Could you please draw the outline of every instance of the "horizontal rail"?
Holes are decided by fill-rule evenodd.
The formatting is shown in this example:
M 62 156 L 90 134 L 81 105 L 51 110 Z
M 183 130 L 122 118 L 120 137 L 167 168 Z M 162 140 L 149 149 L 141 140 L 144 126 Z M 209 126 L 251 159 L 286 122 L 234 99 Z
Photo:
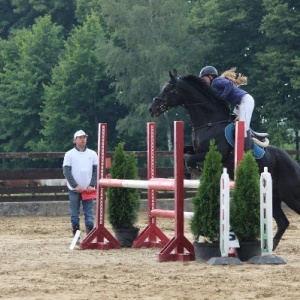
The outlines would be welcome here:
M 147 189 L 164 190 L 173 190 L 175 189 L 175 185 L 174 180 L 150 180 L 152 181 L 144 180 L 133 180 L 113 179 L 100 179 L 99 182 L 100 187 L 103 186 L 110 187 L 131 188 Z
M 66 194 L 33 194 L 27 195 L 29 194 L 17 195 L 10 195 L 5 197 L 1 195 L 0 196 L 0 203 L 7 202 L 35 202 L 58 201 L 68 201 L 69 199 L 67 192 Z
M 152 217 L 157 217 L 168 218 L 175 219 L 175 210 L 169 210 L 153 209 L 150 213 Z M 194 212 L 183 212 L 184 216 L 184 219 L 192 219 Z
M 68 191 L 67 186 L 0 186 L 0 194 L 9 194 L 36 193 L 67 193 Z
M 102 186 L 110 187 L 131 188 L 149 189 L 160 190 L 174 190 L 175 188 L 175 180 L 173 179 L 157 178 L 153 178 L 149 180 L 137 180 L 115 179 L 100 179 L 99 181 L 99 185 Z M 195 189 L 199 187 L 200 181 L 201 180 L 189 180 L 185 179 L 184 182 L 184 187 L 187 188 L 193 188 Z M 234 189 L 234 183 L 232 180 L 230 183 L 230 189 Z

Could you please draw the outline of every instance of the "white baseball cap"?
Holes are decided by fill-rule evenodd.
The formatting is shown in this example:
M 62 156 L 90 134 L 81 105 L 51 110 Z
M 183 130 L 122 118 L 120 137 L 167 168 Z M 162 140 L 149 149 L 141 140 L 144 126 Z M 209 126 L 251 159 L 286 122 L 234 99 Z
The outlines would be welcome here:
M 77 130 L 79 131 L 75 132 L 74 136 L 74 140 L 76 137 L 83 136 L 89 136 L 82 130 Z

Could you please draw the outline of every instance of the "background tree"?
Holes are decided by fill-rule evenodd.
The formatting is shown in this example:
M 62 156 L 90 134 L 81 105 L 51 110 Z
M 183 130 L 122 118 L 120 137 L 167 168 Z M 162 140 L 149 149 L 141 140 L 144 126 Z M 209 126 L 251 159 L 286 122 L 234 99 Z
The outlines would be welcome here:
M 263 101 L 263 105 L 261 109 L 265 127 L 270 133 L 272 138 L 272 142 L 281 147 L 293 138 L 294 134 L 288 138 L 288 129 L 292 129 L 292 133 L 298 133 L 300 122 L 300 104 L 299 100 L 300 88 L 298 81 L 300 73 L 299 61 L 300 51 L 297 42 L 300 37 L 300 11 L 300 3 L 296 1 L 292 1 L 280 0 L 276 2 L 269 0 L 262 1 L 266 11 L 260 29 L 264 36 L 264 48 L 260 51 L 256 53 L 258 63 L 253 73 L 256 74 L 257 86 L 254 90 Z
M 89 147 L 97 149 L 97 142 L 98 122 L 107 122 L 109 130 L 115 127 L 116 120 L 122 117 L 126 110 L 121 110 L 114 98 L 114 91 L 109 88 L 109 81 L 106 76 L 103 63 L 100 57 L 96 58 L 95 53 L 96 43 L 104 37 L 97 17 L 94 15 L 89 17 L 82 27 L 75 28 L 71 36 L 67 41 L 65 45 L 65 50 L 61 57 L 58 65 L 53 69 L 52 84 L 45 88 L 45 95 L 44 100 L 45 108 L 42 113 L 42 117 L 44 126 L 43 132 L 44 138 L 39 144 L 40 149 L 46 149 L 54 151 L 62 151 L 68 149 L 74 132 L 80 128 L 85 130 L 89 135 Z M 110 135 L 112 140 L 118 140 L 118 137 Z
M 30 28 L 35 22 L 37 18 L 42 17 L 46 15 L 50 15 L 53 22 L 64 27 L 64 32 L 66 35 L 69 33 L 76 21 L 74 17 L 75 5 L 74 0 L 0 0 L 0 19 L 4 27 L 3 27 L 2 37 L 7 37 L 8 32 L 14 29 Z
M 252 76 L 253 70 L 257 67 L 254 65 L 255 57 L 255 53 L 261 49 L 263 42 L 263 36 L 259 29 L 263 15 L 264 9 L 260 0 L 255 0 L 250 2 L 246 0 L 223 0 L 225 1 L 212 0 L 208 1 L 200 0 L 194 4 L 191 14 L 192 22 L 191 26 L 194 33 L 194 38 L 201 40 L 201 46 L 199 47 L 198 56 L 199 61 L 197 72 L 205 65 L 212 65 L 216 67 L 220 73 L 232 67 L 237 67 L 237 71 L 242 73 L 249 77 L 249 84 L 242 87 L 254 96 L 256 103 L 256 110 L 261 104 L 260 98 L 255 95 L 252 91 L 256 83 Z M 260 121 L 259 115 L 255 111 L 252 120 L 252 127 L 257 131 L 260 127 L 259 125 Z
M 14 13 L 13 8 L 9 0 L 0 0 L 0 37 L 3 38 L 7 38 L 9 33 L 9 31 L 12 26 L 12 24 L 14 24 L 18 18 Z
M 2 129 L 0 134 L 1 144 L 0 149 L 3 151 L 13 152 L 18 151 L 36 151 L 36 145 L 40 139 L 42 126 L 39 114 L 43 109 L 42 99 L 44 91 L 44 85 L 49 85 L 51 81 L 51 73 L 53 66 L 57 63 L 58 57 L 62 47 L 62 41 L 61 37 L 62 27 L 56 25 L 52 23 L 49 16 L 37 19 L 31 29 L 16 30 L 9 40 L 1 42 L 2 69 L 0 73 L 0 125 Z
M 108 217 L 109 221 L 114 229 L 121 228 L 133 228 L 135 224 L 138 219 L 138 215 L 141 202 L 140 201 L 140 197 L 138 189 L 126 188 L 108 187 L 107 191 L 108 199 Z M 115 149 L 114 157 L 112 161 L 111 172 L 111 177 L 117 179 L 139 179 L 138 172 L 137 164 L 137 160 L 133 153 L 126 154 L 124 150 L 125 142 L 120 142 Z
M 147 107 L 168 79 L 168 71 L 175 67 L 180 75 L 197 74 L 203 65 L 214 64 L 221 72 L 233 66 L 249 77 L 249 85 L 244 88 L 255 97 L 256 105 L 252 121 L 252 129 L 270 132 L 272 144 L 290 149 L 295 138 L 298 149 L 299 117 L 299 92 L 300 58 L 298 46 L 299 32 L 299 4 L 296 0 L 260 1 L 232 0 L 216 1 L 150 0 L 146 1 L 130 0 L 46 0 L 0 0 L 0 101 L 2 134 L 0 138 L 2 151 L 34 150 L 37 140 L 40 150 L 50 151 L 58 147 L 64 149 L 67 145 L 59 139 L 60 146 L 53 144 L 51 139 L 66 123 L 70 136 L 71 130 L 69 119 L 86 122 L 91 130 L 91 135 L 95 136 L 95 124 L 108 119 L 110 134 L 113 138 L 112 145 L 121 140 L 126 140 L 128 150 L 144 150 L 146 143 L 146 122 L 150 120 Z M 188 122 L 183 110 L 177 109 L 156 120 L 158 131 L 158 146 L 161 150 L 172 149 L 172 122 L 179 119 Z M 87 122 L 83 115 L 79 118 L 72 112 L 70 106 L 87 109 L 83 100 L 86 96 L 89 109 L 93 106 L 94 112 L 88 112 Z M 96 28 L 84 29 L 92 15 L 97 16 Z M 186 143 L 190 144 L 190 127 L 185 125 Z M 42 25 L 41 20 L 48 19 L 50 26 Z M 52 99 L 55 106 L 52 119 L 51 103 Z M 40 113 L 44 122 L 39 125 Z M 45 97 L 45 85 L 49 88 Z M 90 140 L 94 148 L 96 141 Z M 63 46 L 64 54 L 59 57 Z M 90 58 L 85 62 L 84 55 Z
M 99 56 L 104 57 L 109 75 L 113 78 L 118 101 L 129 109 L 128 114 L 117 122 L 117 130 L 121 133 L 125 131 L 129 136 L 138 135 L 139 139 L 135 139 L 135 148 L 139 145 L 139 141 L 144 141 L 146 126 L 140 126 L 149 120 L 148 107 L 152 98 L 159 92 L 160 86 L 168 80 L 168 70 L 176 68 L 183 74 L 190 71 L 190 66 L 196 62 L 196 44 L 193 37 L 188 33 L 188 14 L 192 5 L 188 1 L 170 0 L 163 2 L 156 0 L 142 2 L 131 0 L 118 1 L 114 0 L 109 2 L 101 1 L 102 16 L 105 21 L 109 38 L 106 44 L 100 44 L 98 50 Z M 156 119 L 158 126 L 158 137 L 166 140 L 167 136 L 171 137 L 169 123 L 176 117 L 176 113 L 172 112 L 167 119 Z M 166 136 L 166 129 L 169 130 Z

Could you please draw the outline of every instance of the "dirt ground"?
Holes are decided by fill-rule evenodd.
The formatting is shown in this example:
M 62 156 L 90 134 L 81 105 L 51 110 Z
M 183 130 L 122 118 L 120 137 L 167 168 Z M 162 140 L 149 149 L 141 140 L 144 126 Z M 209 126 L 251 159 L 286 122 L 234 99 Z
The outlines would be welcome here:
M 288 263 L 284 265 L 253 265 L 248 263 L 238 266 L 216 266 L 205 263 L 193 262 L 158 262 L 157 257 L 159 249 L 152 249 L 144 248 L 140 249 L 126 248 L 111 250 L 81 250 L 77 247 L 73 250 L 69 249 L 72 239 L 68 217 L 0 217 L 0 299 L 118 299 L 216 299 L 300 299 L 299 283 L 300 279 L 300 217 L 294 213 L 288 212 L 288 216 L 291 222 L 290 226 L 274 254 L 284 259 Z M 174 236 L 174 224 L 172 219 L 159 219 L 158 226 L 170 237 Z M 138 226 L 142 228 L 146 227 L 146 214 L 142 213 L 140 218 Z M 186 237 L 192 242 L 192 236 L 189 232 L 188 220 L 186 222 Z

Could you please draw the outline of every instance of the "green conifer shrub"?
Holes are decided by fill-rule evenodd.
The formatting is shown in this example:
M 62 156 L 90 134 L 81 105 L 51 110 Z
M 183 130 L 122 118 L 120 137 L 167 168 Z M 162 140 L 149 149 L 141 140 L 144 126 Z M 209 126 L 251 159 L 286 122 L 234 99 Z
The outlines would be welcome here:
M 250 150 L 244 154 L 243 160 L 238 165 L 236 172 L 235 188 L 234 188 L 230 205 L 230 222 L 231 228 L 237 236 L 240 241 L 254 241 L 258 240 L 260 233 L 260 177 L 257 163 Z
M 140 196 L 138 189 L 130 188 L 122 188 L 110 187 L 107 189 L 108 201 L 108 217 L 109 221 L 113 228 L 133 228 L 135 224 L 138 219 L 138 215 L 141 201 Z M 137 158 L 133 153 L 127 154 L 124 150 L 125 143 L 121 141 L 115 149 L 115 153 L 112 161 L 111 170 L 111 178 L 118 179 L 139 179 L 137 163 Z
M 192 199 L 194 210 L 194 215 L 191 221 L 191 230 L 197 242 L 200 235 L 207 237 L 212 241 L 218 240 L 219 236 L 220 226 L 220 180 L 222 172 L 222 156 L 217 150 L 214 140 L 211 139 L 209 151 L 205 158 L 203 171 L 200 177 L 200 183 L 196 195 Z

